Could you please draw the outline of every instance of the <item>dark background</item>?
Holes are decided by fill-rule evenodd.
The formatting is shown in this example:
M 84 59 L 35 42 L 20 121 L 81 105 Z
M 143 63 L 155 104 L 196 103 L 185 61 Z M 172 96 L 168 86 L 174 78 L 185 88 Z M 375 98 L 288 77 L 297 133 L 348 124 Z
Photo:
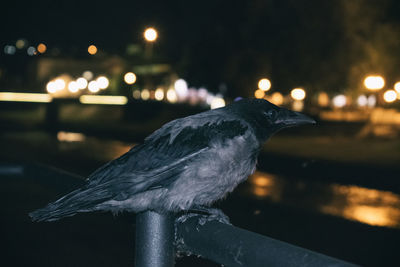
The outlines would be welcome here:
M 258 168 L 267 179 L 267 185 L 256 187 L 252 177 L 226 199 L 217 203 L 231 219 L 234 225 L 293 244 L 364 266 L 399 266 L 398 247 L 400 240 L 400 146 L 399 101 L 384 104 L 381 92 L 371 94 L 363 85 L 364 76 L 371 74 L 381 74 L 386 80 L 385 90 L 393 88 L 393 84 L 400 79 L 400 1 L 342 0 L 323 1 L 313 0 L 215 1 L 3 1 L 0 6 L 0 92 L 45 92 L 46 83 L 60 73 L 52 73 L 53 77 L 40 78 L 36 71 L 40 62 L 51 60 L 53 66 L 75 62 L 76 73 L 118 58 L 125 62 L 114 79 L 113 90 L 101 94 L 122 94 L 128 97 L 128 104 L 122 106 L 82 105 L 77 98 L 55 99 L 50 103 L 0 102 L 0 165 L 1 240 L 4 266 L 133 266 L 135 214 L 123 214 L 117 216 L 107 213 L 82 214 L 54 223 L 31 223 L 27 214 L 73 189 L 96 168 L 121 155 L 169 120 L 207 110 L 208 106 L 185 103 L 172 104 L 162 101 L 132 99 L 131 89 L 144 89 L 139 82 L 131 87 L 123 83 L 122 75 L 135 66 L 153 63 L 169 64 L 172 74 L 185 79 L 190 87 L 204 87 L 214 93 L 221 93 L 227 104 L 238 96 L 253 97 L 259 78 L 269 77 L 273 87 L 268 93 L 279 92 L 286 95 L 295 87 L 304 87 L 307 93 L 303 111 L 317 120 L 317 125 L 284 131 L 273 137 L 261 151 Z M 47 46 L 47 53 L 29 56 L 21 49 L 8 56 L 2 49 L 7 45 L 14 45 L 20 38 L 35 47 L 42 42 Z M 353 100 L 343 108 L 316 105 L 319 92 L 326 92 L 331 98 L 341 92 Z M 149 26 L 157 28 L 159 36 L 151 48 L 153 57 L 146 59 L 146 45 L 142 31 Z M 359 108 L 354 98 L 361 94 L 377 95 L 380 100 L 375 108 Z M 178 259 L 178 266 L 213 266 L 217 265 L 193 256 Z M 70 140 L 60 137 L 60 133 L 82 134 L 80 140 Z M 87 47 L 94 43 L 99 50 L 95 56 L 88 55 Z M 9 173 L 15 166 L 23 168 L 23 172 Z M 63 171 L 78 174 L 82 178 L 72 178 Z M 293 101 L 286 97 L 285 106 L 290 108 Z

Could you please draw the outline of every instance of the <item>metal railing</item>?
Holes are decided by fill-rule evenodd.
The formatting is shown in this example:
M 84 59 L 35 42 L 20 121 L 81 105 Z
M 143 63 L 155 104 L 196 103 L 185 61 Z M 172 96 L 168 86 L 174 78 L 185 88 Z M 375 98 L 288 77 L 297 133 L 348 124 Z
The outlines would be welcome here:
M 325 266 L 356 266 L 356 265 L 293 245 L 214 220 L 208 221 L 201 215 L 193 216 L 181 223 L 176 223 L 176 233 L 174 229 L 175 220 L 173 216 L 160 214 L 148 211 L 137 215 L 136 223 L 136 243 L 135 266 L 140 267 L 167 267 L 174 266 L 174 248 L 179 251 L 197 255 L 227 266 L 283 266 L 287 267 L 294 266 L 320 267 Z M 175 239 L 175 247 L 173 244 Z
M 356 266 L 356 265 L 274 239 L 214 220 L 208 220 L 202 215 L 189 216 L 184 222 L 177 222 L 174 214 L 161 214 L 151 211 L 147 211 L 136 215 L 136 234 L 135 267 L 167 267 L 174 266 L 176 252 L 181 252 L 198 255 L 226 266 L 299 266 L 317 267 L 326 266 Z M 36 177 L 41 176 L 46 182 L 58 188 L 71 189 L 83 184 L 83 178 L 73 174 L 43 165 L 4 163 L 0 165 L 0 175 L 26 176 L 34 173 Z M 56 175 L 61 178 L 56 181 L 50 178 Z

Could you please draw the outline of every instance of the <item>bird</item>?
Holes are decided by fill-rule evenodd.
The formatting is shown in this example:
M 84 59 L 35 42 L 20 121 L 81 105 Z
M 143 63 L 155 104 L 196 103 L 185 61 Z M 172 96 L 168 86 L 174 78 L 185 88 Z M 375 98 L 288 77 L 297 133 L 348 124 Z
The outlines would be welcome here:
M 102 166 L 89 175 L 84 185 L 42 208 L 28 214 L 33 221 L 54 221 L 83 212 L 101 211 L 114 213 L 125 212 L 139 213 L 150 210 L 161 213 L 175 213 L 203 207 L 206 209 L 218 200 L 222 199 L 240 183 L 246 180 L 256 169 L 257 157 L 265 142 L 275 133 L 285 128 L 306 124 L 314 124 L 315 120 L 301 113 L 277 106 L 264 99 L 243 98 L 224 107 L 208 110 L 200 113 L 170 121 L 144 139 L 143 143 L 134 146 L 126 153 Z

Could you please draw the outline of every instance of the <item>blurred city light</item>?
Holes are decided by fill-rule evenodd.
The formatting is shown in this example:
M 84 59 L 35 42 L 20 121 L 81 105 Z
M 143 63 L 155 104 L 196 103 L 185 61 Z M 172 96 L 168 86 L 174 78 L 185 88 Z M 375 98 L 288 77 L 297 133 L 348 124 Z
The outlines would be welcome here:
M 395 90 L 390 90 L 392 89 L 388 90 L 384 93 L 383 97 L 385 102 L 390 103 L 394 102 L 397 98 L 397 94 Z
M 323 92 L 321 92 L 320 94 L 319 92 L 318 98 L 318 102 L 319 106 L 323 107 L 327 107 L 329 104 L 329 97 L 327 93 Z
M 0 101 L 5 101 L 26 102 L 32 102 L 47 103 L 52 101 L 52 97 L 48 94 L 36 93 L 25 93 L 5 92 L 0 92 Z
M 83 95 L 79 97 L 79 101 L 84 104 L 96 104 L 115 105 L 125 105 L 128 101 L 128 99 L 124 96 L 115 96 L 97 95 Z
M 41 43 L 37 46 L 37 51 L 42 54 L 46 52 L 47 48 L 47 46 L 45 44 Z
M 30 56 L 36 55 L 37 54 L 36 49 L 35 47 L 31 46 L 27 48 L 27 54 Z
M 306 93 L 304 89 L 300 88 L 296 88 L 291 91 L 291 96 L 294 100 L 298 100 L 299 101 L 304 100 L 306 96 Z
M 136 99 L 140 99 L 141 95 L 141 94 L 140 90 L 134 90 L 132 93 L 133 98 Z
M 90 45 L 88 48 L 88 52 L 90 55 L 94 55 L 96 54 L 98 50 L 96 46 L 94 45 Z
M 304 106 L 304 101 L 300 100 L 294 100 L 292 104 L 292 109 L 295 111 L 299 111 L 299 112 L 303 110 Z
M 81 90 L 86 88 L 88 84 L 88 82 L 85 78 L 81 77 L 76 80 L 76 81 L 79 89 Z
M 88 90 L 93 93 L 95 93 L 99 92 L 100 89 L 98 84 L 97 81 L 90 81 L 88 85 Z
M 46 89 L 48 93 L 55 93 L 57 90 L 56 86 L 54 81 L 49 81 L 46 86 Z
M 209 91 L 205 88 L 202 87 L 198 89 L 197 95 L 199 99 L 203 102 L 205 102 L 207 98 L 208 92 Z
M 124 77 L 124 81 L 128 84 L 134 84 L 136 81 L 136 76 L 133 72 L 129 72 L 125 74 Z
M 147 89 L 143 89 L 141 93 L 141 98 L 144 100 L 148 100 L 150 97 L 150 91 Z
M 144 32 L 144 38 L 147 40 L 145 41 L 154 42 L 157 38 L 158 34 L 156 30 L 154 28 L 150 27 L 151 28 L 147 28 Z
M 68 90 L 72 93 L 77 93 L 79 91 L 79 87 L 77 82 L 76 81 L 73 81 L 69 82 L 68 86 Z
M 96 80 L 99 88 L 101 89 L 105 89 L 109 86 L 109 82 L 108 78 L 107 78 L 104 76 L 99 76 Z
M 344 107 L 347 103 L 347 99 L 346 96 L 341 94 L 336 96 L 332 99 L 332 104 L 333 102 L 334 107 L 340 108 Z
M 89 71 L 84 71 L 82 75 L 87 81 L 92 80 L 94 76 L 93 72 L 92 72 L 88 70 Z
M 155 99 L 159 101 L 163 100 L 164 98 L 164 90 L 161 88 L 159 88 L 155 90 Z
M 368 106 L 370 107 L 374 107 L 376 105 L 377 101 L 376 96 L 374 95 L 370 95 L 368 98 Z
M 59 78 L 54 81 L 56 90 L 59 91 L 65 89 L 66 85 L 64 80 L 60 78 Z
M 364 84 L 367 89 L 372 90 L 379 90 L 383 88 L 385 84 L 385 82 L 382 76 L 377 75 L 375 76 L 367 76 L 364 80 Z
M 170 88 L 171 89 L 168 89 L 167 93 L 166 97 L 167 95 L 167 100 L 172 103 L 176 103 L 178 99 L 176 92 L 174 89 Z
M 220 96 L 216 96 L 216 98 L 215 96 L 211 102 L 210 107 L 211 109 L 215 109 L 218 108 L 223 107 L 225 106 L 225 102 L 223 98 Z
M 270 90 L 271 86 L 271 83 L 269 79 L 265 78 L 261 79 L 260 79 L 258 83 L 258 88 L 264 91 L 266 91 Z
M 14 55 L 16 52 L 16 47 L 12 45 L 5 45 L 4 48 L 4 53 L 10 55 Z
M 264 98 L 265 94 L 265 91 L 261 90 L 262 89 L 257 89 L 256 91 L 255 89 L 254 96 L 259 99 Z
M 188 95 L 189 94 L 188 90 L 188 86 L 186 81 L 182 79 L 179 79 L 175 81 L 174 86 L 178 99 L 185 99 Z
M 84 141 L 85 139 L 85 135 L 81 133 L 68 132 L 60 131 L 57 133 L 57 137 L 58 141 L 63 142 L 77 142 Z
M 396 82 L 394 85 L 394 90 L 398 93 L 400 93 L 400 82 Z
M 367 106 L 368 104 L 368 99 L 365 95 L 361 95 L 357 98 L 357 102 L 358 106 L 363 107 Z
M 18 39 L 20 40 L 17 40 L 15 46 L 17 47 L 15 48 L 22 49 L 27 45 L 27 44 L 26 40 L 22 39 Z
M 283 104 L 283 95 L 279 92 L 275 92 L 271 95 L 270 99 L 270 103 L 271 102 L 276 105 L 278 105 L 278 106 Z

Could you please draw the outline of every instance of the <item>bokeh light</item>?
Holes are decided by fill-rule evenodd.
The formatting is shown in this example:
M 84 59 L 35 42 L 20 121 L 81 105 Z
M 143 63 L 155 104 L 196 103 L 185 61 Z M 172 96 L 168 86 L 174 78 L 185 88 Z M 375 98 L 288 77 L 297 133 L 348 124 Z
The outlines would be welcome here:
M 344 107 L 347 103 L 347 99 L 345 95 L 340 94 L 340 95 L 335 96 L 332 100 L 332 102 L 334 106 L 335 107 L 340 108 Z
M 136 76 L 133 72 L 129 72 L 125 74 L 124 77 L 124 81 L 128 84 L 134 84 L 136 81 Z
M 400 94 L 400 82 L 396 82 L 394 85 L 394 90 L 398 93 Z
M 358 106 L 363 107 L 367 106 L 368 104 L 368 100 L 367 96 L 363 95 L 361 95 L 357 98 L 357 102 Z
M 304 100 L 306 96 L 306 93 L 304 89 L 300 88 L 296 88 L 291 91 L 291 96 L 294 100 L 298 100 L 299 101 Z
M 325 92 L 320 92 L 318 95 L 318 102 L 319 106 L 323 107 L 327 107 L 329 104 L 329 97 L 327 93 Z
M 57 91 L 56 86 L 54 81 L 51 81 L 47 83 L 46 88 L 47 92 L 51 94 L 56 92 Z
M 44 43 L 40 43 L 39 45 L 38 43 L 37 50 L 38 52 L 42 54 L 46 52 L 47 48 L 47 47 Z
M 33 56 L 37 54 L 36 48 L 32 46 L 31 46 L 27 48 L 27 53 L 29 56 Z
M 16 47 L 12 45 L 5 45 L 4 48 L 4 53 L 8 55 L 14 55 L 16 52 Z
M 64 80 L 60 78 L 59 78 L 55 80 L 54 83 L 56 90 L 59 91 L 65 89 L 66 84 Z
M 88 52 L 90 55 L 94 55 L 96 54 L 98 50 L 96 46 L 94 45 L 90 45 L 88 48 Z
M 258 84 L 258 88 L 264 91 L 266 91 L 270 90 L 271 86 L 271 84 L 270 80 L 266 78 L 263 78 L 259 80 Z
M 279 92 L 275 92 L 271 95 L 270 102 L 271 102 L 276 105 L 278 105 L 278 106 L 283 104 L 283 95 Z
M 155 94 L 154 95 L 156 100 L 160 101 L 164 99 L 164 90 L 161 88 L 159 88 L 155 90 Z
M 88 90 L 93 93 L 95 93 L 99 92 L 100 89 L 98 84 L 97 81 L 90 81 L 88 85 Z
M 254 96 L 259 99 L 260 99 L 264 97 L 265 95 L 265 91 L 261 90 L 262 89 L 257 89 L 256 91 L 255 89 Z
M 144 38 L 147 40 L 145 41 L 153 42 L 157 39 L 158 35 L 157 31 L 154 28 L 150 27 L 151 28 L 147 28 L 144 32 Z
M 141 95 L 141 94 L 140 90 L 134 90 L 132 93 L 133 98 L 136 99 L 140 99 Z
M 376 76 L 367 76 L 364 80 L 364 84 L 367 89 L 372 90 L 379 90 L 383 88 L 385 84 L 385 82 L 382 76 L 378 75 L 374 75 Z
M 168 89 L 167 93 L 166 97 L 167 95 L 167 100 L 171 103 L 176 103 L 178 99 L 176 92 L 174 89 L 170 88 L 171 89 Z
M 69 82 L 68 86 L 68 90 L 72 93 L 75 93 L 79 91 L 79 87 L 77 82 L 76 81 L 73 81 Z
M 15 48 L 22 49 L 27 45 L 27 41 L 23 39 L 19 39 L 18 41 L 17 39 L 15 46 L 17 47 Z
M 88 71 L 84 71 L 82 75 L 87 81 L 89 81 L 93 79 L 94 75 L 92 71 L 86 70 Z
M 150 97 L 150 91 L 147 89 L 143 89 L 141 93 L 141 98 L 144 100 L 148 100 Z
M 392 89 L 385 91 L 384 95 L 383 96 L 385 102 L 390 103 L 394 102 L 397 98 L 397 94 L 395 90 L 390 90 Z
M 109 82 L 108 78 L 107 78 L 104 76 L 99 76 L 96 80 L 100 89 L 105 89 L 109 86 Z
M 85 78 L 81 77 L 76 80 L 76 81 L 79 89 L 82 90 L 86 88 L 88 84 L 88 82 Z
M 369 107 L 373 107 L 376 106 L 377 100 L 375 95 L 370 95 L 368 98 L 368 105 Z
M 216 96 L 216 98 L 215 96 L 211 102 L 210 107 L 212 109 L 221 108 L 219 107 L 224 107 L 225 105 L 225 101 L 222 97 L 218 96 Z
M 186 81 L 182 79 L 179 79 L 175 81 L 174 86 L 176 93 L 179 99 L 185 99 L 188 95 L 189 94 L 187 82 Z

